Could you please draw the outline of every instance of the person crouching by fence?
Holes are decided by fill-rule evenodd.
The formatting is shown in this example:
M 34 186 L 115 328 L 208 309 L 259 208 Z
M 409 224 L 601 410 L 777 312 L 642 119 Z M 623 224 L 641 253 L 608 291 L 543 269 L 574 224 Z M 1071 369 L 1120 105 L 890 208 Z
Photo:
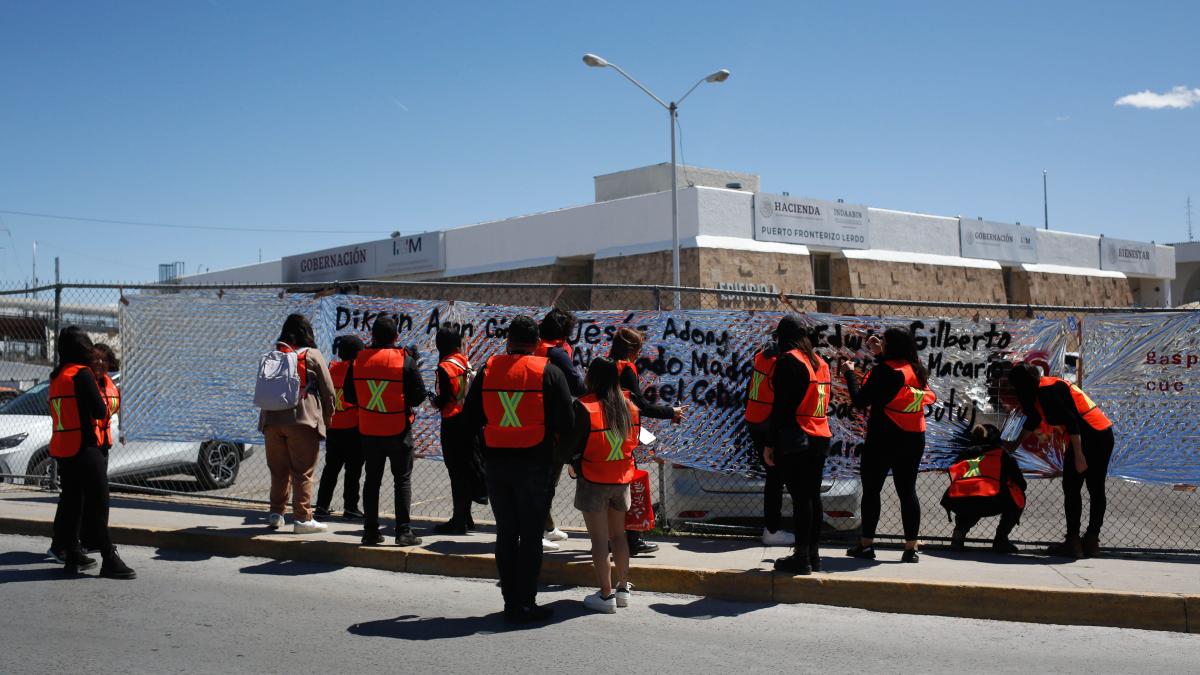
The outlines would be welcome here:
M 1089 396 L 1076 385 L 1057 377 L 1044 377 L 1036 366 L 1023 362 L 1014 366 L 1007 374 L 1007 380 L 1026 418 L 1019 438 L 1009 444 L 1014 449 L 1043 424 L 1064 430 L 1070 439 L 1070 447 L 1063 456 L 1063 485 L 1066 522 L 1066 540 L 1051 549 L 1052 553 L 1075 558 L 1099 556 L 1099 537 L 1106 510 L 1105 483 L 1115 441 L 1112 423 Z M 1082 511 L 1082 487 L 1086 484 L 1089 493 L 1090 507 L 1088 527 L 1082 541 L 1080 535 Z
M 137 574 L 122 561 L 111 541 L 108 528 L 109 509 L 108 452 L 112 444 L 109 411 L 93 370 L 104 368 L 87 334 L 79 327 L 69 326 L 57 335 L 56 350 L 59 364 L 52 373 L 49 392 L 52 432 L 49 451 L 58 463 L 61 490 L 53 527 L 51 555 L 62 561 L 67 574 L 75 574 L 95 566 L 95 561 L 83 554 L 80 539 L 100 550 L 103 560 L 99 576 L 116 579 L 134 579 Z
M 546 358 L 532 355 L 538 340 L 537 324 L 530 316 L 518 315 L 508 323 L 506 353 L 490 357 L 472 383 L 462 413 L 473 429 L 482 430 L 484 465 L 489 497 L 496 524 L 496 560 L 504 602 L 504 617 L 511 622 L 525 623 L 546 620 L 552 613 L 551 608 L 536 605 L 537 583 L 543 556 L 543 528 L 553 500 L 553 481 L 556 469 L 566 461 L 558 440 L 573 431 L 573 401 L 563 372 Z
M 591 554 L 600 590 L 584 598 L 584 606 L 597 612 L 614 613 L 617 607 L 627 607 L 630 595 L 628 576 L 630 551 L 625 533 L 626 513 L 631 505 L 630 485 L 636 469 L 632 451 L 638 444 L 640 421 L 638 409 L 621 389 L 617 364 L 612 359 L 597 357 L 591 361 L 586 378 L 588 393 L 575 402 L 574 428 L 567 446 L 571 449 L 570 475 L 576 479 L 575 507 L 582 512 L 591 542 Z M 614 589 L 609 559 L 610 551 L 619 581 Z
M 363 514 L 359 509 L 361 478 L 364 460 L 358 428 L 358 411 L 356 405 L 346 401 L 345 392 L 351 386 L 346 377 L 350 365 L 364 346 L 360 339 L 352 334 L 335 337 L 332 347 L 339 360 L 328 367 L 334 388 L 334 412 L 327 432 L 325 462 L 318 488 L 315 511 L 316 517 L 330 517 L 330 508 L 339 477 L 344 469 L 342 517 L 348 520 L 362 520 Z
M 862 505 L 862 530 L 859 544 L 846 551 L 848 556 L 866 559 L 876 558 L 873 543 L 881 511 L 881 492 L 889 471 L 900 503 L 905 542 L 901 562 L 919 563 L 917 550 L 921 511 L 916 489 L 916 482 L 925 448 L 925 408 L 936 401 L 936 396 L 928 387 L 928 372 L 919 359 L 913 334 L 906 328 L 886 329 L 882 342 L 875 336 L 868 337 L 867 348 L 877 356 L 860 389 L 852 363 L 846 360 L 841 367 L 853 404 L 858 408 L 869 408 L 865 442 L 861 455 L 860 471 L 863 490 Z
M 294 407 L 280 410 L 261 410 L 259 428 L 265 439 L 265 452 L 271 479 L 269 527 L 276 530 L 283 526 L 286 503 L 291 494 L 295 534 L 305 534 L 325 531 L 328 526 L 316 520 L 310 503 L 313 495 L 314 474 L 319 460 L 320 441 L 325 438 L 334 410 L 334 388 L 325 358 L 316 347 L 312 326 L 306 317 L 300 314 L 290 314 L 285 321 L 276 343 L 276 350 L 283 354 L 296 351 L 296 366 L 299 383 L 298 401 Z
M 391 317 L 378 317 L 371 326 L 372 345 L 359 352 L 346 373 L 353 385 L 346 390 L 347 400 L 358 407 L 360 437 L 364 455 L 366 476 L 363 490 L 364 524 L 362 544 L 368 546 L 380 545 L 384 540 L 379 523 L 379 499 L 384 469 L 389 463 L 393 479 L 395 519 L 395 543 L 399 546 L 415 546 L 422 542 L 411 529 L 411 476 L 413 467 L 412 410 L 427 399 L 427 391 L 419 373 L 417 354 L 396 345 L 399 330 Z
M 462 414 L 464 404 L 474 372 L 466 355 L 462 351 L 462 337 L 458 331 L 450 328 L 442 328 L 437 331 L 435 341 L 439 354 L 436 385 L 437 393 L 432 402 L 441 414 L 441 441 L 443 461 L 449 476 L 452 501 L 452 515 L 448 521 L 433 527 L 436 534 L 464 535 L 475 527 L 470 508 L 473 502 L 487 504 L 487 494 L 478 445 L 478 429 L 472 429 Z
M 991 549 L 996 553 L 1009 554 L 1019 551 L 1009 540 L 1010 534 L 1019 521 L 1025 505 L 1026 482 L 1016 461 L 1002 444 L 1000 430 L 992 425 L 978 425 L 970 431 L 970 445 L 960 453 L 948 470 L 951 482 L 942 498 L 941 503 L 948 513 L 954 513 L 954 527 L 951 543 L 951 550 L 960 551 L 965 550 L 965 540 L 970 530 L 984 517 L 1000 516 Z
M 768 466 L 778 466 L 782 480 L 792 499 L 795 539 L 793 555 L 775 560 L 775 569 L 796 575 L 807 575 L 821 569 L 818 544 L 823 516 L 821 485 L 832 434 L 827 419 L 831 390 L 830 366 L 814 351 L 812 343 L 798 317 L 789 314 L 781 319 L 776 330 L 776 340 L 780 352 L 772 378 L 774 397 L 770 415 L 767 445 L 764 449 L 764 460 Z

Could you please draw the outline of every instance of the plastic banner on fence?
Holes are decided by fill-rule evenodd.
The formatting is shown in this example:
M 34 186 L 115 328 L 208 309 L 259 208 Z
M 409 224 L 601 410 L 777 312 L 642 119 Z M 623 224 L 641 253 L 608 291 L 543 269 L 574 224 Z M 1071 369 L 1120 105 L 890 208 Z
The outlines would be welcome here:
M 370 326 L 378 316 L 393 316 L 400 330 L 400 344 L 413 346 L 422 356 L 419 368 L 431 386 L 437 361 L 433 340 L 438 326 L 451 325 L 461 329 L 469 358 L 476 366 L 504 348 L 505 327 L 518 313 L 541 317 L 547 308 L 503 306 L 346 295 L 316 297 L 252 291 L 133 296 L 120 312 L 126 352 L 125 434 L 139 440 L 185 440 L 213 438 L 258 444 L 257 410 L 251 405 L 256 361 L 272 344 L 287 313 L 302 312 L 311 317 L 319 346 L 327 355 L 334 336 L 353 333 L 369 340 Z M 637 365 L 648 400 L 690 407 L 684 425 L 648 420 L 658 438 L 653 449 L 661 459 L 697 469 L 754 476 L 761 470 L 743 421 L 745 394 L 754 356 L 781 317 L 782 313 L 723 310 L 672 311 L 577 311 L 578 325 L 572 339 L 577 363 L 585 369 L 592 358 L 608 354 L 611 334 L 622 324 L 644 331 L 648 342 Z M 876 318 L 805 314 L 820 352 L 826 359 L 852 358 L 868 361 L 865 338 L 897 325 L 912 328 L 939 402 L 927 409 L 928 441 L 923 469 L 946 468 L 962 446 L 964 434 L 975 421 L 1004 422 L 1006 414 L 997 412 L 989 393 L 990 374 L 999 359 L 1027 358 L 1043 362 L 1053 371 L 1062 363 L 1067 334 L 1064 322 L 1026 319 L 966 320 L 933 316 Z M 843 381 L 836 375 L 830 421 L 834 436 L 827 473 L 832 476 L 855 475 L 865 426 L 863 415 L 851 408 Z M 418 455 L 439 457 L 438 414 L 428 405 L 419 407 L 413 431 Z M 1023 467 L 1035 474 L 1053 474 L 1055 448 L 1034 446 L 1023 452 Z
M 1084 388 L 1114 424 L 1117 441 L 1109 474 L 1149 482 L 1200 485 L 1200 355 L 1200 312 L 1163 314 L 1126 314 L 1089 317 L 1083 321 L 1084 349 Z

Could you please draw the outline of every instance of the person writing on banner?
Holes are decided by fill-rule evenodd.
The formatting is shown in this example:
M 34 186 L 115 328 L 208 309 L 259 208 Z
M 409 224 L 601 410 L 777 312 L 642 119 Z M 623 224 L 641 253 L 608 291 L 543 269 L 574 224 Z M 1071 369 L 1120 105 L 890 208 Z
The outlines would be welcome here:
M 334 410 L 334 386 L 324 357 L 316 347 L 313 329 L 308 319 L 300 314 L 291 314 L 286 318 L 276 343 L 276 350 L 283 353 L 298 352 L 296 365 L 299 377 L 300 397 L 295 407 L 281 410 L 264 410 L 260 411 L 259 430 L 264 434 L 266 458 L 271 480 L 269 525 L 273 530 L 283 527 L 285 506 L 291 493 L 295 534 L 305 534 L 325 531 L 328 527 L 315 519 L 310 503 L 313 495 L 313 478 L 319 458 L 320 442 L 325 438 Z
M 1004 554 L 1018 553 L 1018 549 L 1009 539 L 1010 534 L 1019 521 L 1025 505 L 1026 482 L 1016 461 L 1004 446 L 999 429 L 993 425 L 976 425 L 970 432 L 969 446 L 960 453 L 948 470 L 951 481 L 940 502 L 948 513 L 954 513 L 954 527 L 950 548 L 955 551 L 964 551 L 967 534 L 982 518 L 999 515 L 1000 519 L 992 544 L 992 552 Z
M 471 428 L 462 414 L 464 404 L 474 372 L 468 359 L 462 350 L 462 337 L 456 329 L 442 328 L 436 332 L 435 341 L 439 354 L 439 362 L 436 374 L 436 395 L 432 402 L 441 414 L 441 440 L 443 460 L 450 479 L 452 502 L 452 515 L 448 521 L 434 527 L 434 533 L 462 535 L 475 528 L 471 513 L 472 502 L 487 503 L 487 495 L 478 443 L 478 430 Z
M 108 477 L 108 452 L 112 445 L 110 405 L 99 385 L 95 371 L 107 371 L 106 359 L 96 352 L 88 335 L 80 327 L 70 326 L 59 332 L 56 343 L 57 367 L 51 372 L 49 398 L 52 426 L 49 454 L 57 461 L 61 487 L 54 523 L 50 554 L 63 562 L 65 572 L 72 575 L 96 566 L 95 560 L 85 555 L 80 544 L 81 539 L 99 550 L 103 560 L 99 574 L 105 578 L 133 580 L 137 574 L 122 561 L 111 541 L 108 526 L 110 503 Z
M 535 356 L 548 358 L 565 376 L 572 396 L 577 397 L 586 394 L 585 382 L 573 359 L 573 348 L 568 340 L 576 325 L 576 319 L 573 314 L 559 308 L 553 308 L 543 318 L 539 325 L 539 339 L 534 352 Z M 546 522 L 543 547 L 545 551 L 556 551 L 560 549 L 558 542 L 567 539 L 568 535 L 556 526 L 552 513 L 548 513 Z M 562 475 L 562 466 L 558 466 L 556 472 L 552 489 L 556 489 Z
M 868 559 L 875 559 L 874 539 L 881 512 L 881 492 L 889 470 L 900 502 L 905 543 L 901 561 L 907 563 L 919 563 L 918 540 L 921 513 L 916 488 L 916 481 L 925 448 L 925 408 L 936 401 L 936 396 L 928 387 L 928 372 L 919 359 L 913 334 L 906 328 L 886 329 L 882 342 L 875 335 L 867 339 L 867 348 L 877 357 L 860 388 L 852 362 L 846 360 L 841 366 L 852 402 L 858 409 L 868 409 L 867 430 L 860 458 L 860 472 L 863 489 L 861 506 L 862 530 L 859 544 L 847 550 L 847 556 Z
M 659 419 L 669 419 L 674 424 L 681 424 L 686 408 L 651 403 L 646 400 L 641 390 L 636 362 L 641 352 L 645 339 L 644 335 L 638 330 L 628 326 L 622 326 L 614 332 L 609 357 L 616 363 L 619 374 L 619 387 L 628 394 L 630 399 L 636 407 L 641 417 Z M 657 544 L 643 540 L 640 532 L 635 530 L 625 530 L 630 555 L 647 555 L 656 552 L 660 548 Z
M 536 605 L 537 583 L 542 561 L 543 527 L 550 510 L 556 469 L 568 460 L 558 440 L 570 435 L 574 426 L 573 402 L 565 374 L 545 357 L 534 356 L 538 338 L 538 325 L 530 316 L 518 315 L 508 324 L 506 353 L 490 357 L 472 382 L 462 413 L 471 429 L 482 431 L 484 465 L 489 497 L 496 524 L 496 560 L 504 602 L 504 617 L 511 622 L 525 623 L 546 620 L 552 613 L 551 608 Z
M 1077 386 L 1061 378 L 1044 376 L 1038 367 L 1026 361 L 1013 366 L 1007 374 L 1007 381 L 1026 419 L 1018 439 L 1010 442 L 1009 447 L 1015 449 L 1043 424 L 1061 428 L 1069 435 L 1071 447 L 1064 453 L 1063 462 L 1064 509 L 1066 518 L 1066 540 L 1051 549 L 1052 553 L 1074 558 L 1095 557 L 1100 554 L 1099 539 L 1106 509 L 1105 483 L 1115 441 L 1112 423 L 1089 396 Z M 1081 541 L 1082 489 L 1086 483 L 1090 499 L 1089 526 Z
M 410 527 L 411 479 L 414 449 L 412 435 L 413 409 L 427 399 L 427 391 L 420 375 L 417 353 L 396 345 L 399 331 L 392 317 L 378 317 L 371 326 L 372 340 L 370 347 L 359 352 L 347 371 L 346 377 L 353 385 L 346 390 L 346 400 L 358 408 L 359 427 L 366 474 L 363 491 L 364 521 L 363 546 L 376 546 L 384 541 L 379 522 L 379 496 L 385 467 L 390 464 L 393 479 L 395 520 L 395 543 L 399 546 L 414 546 L 422 543 Z
M 640 418 L 638 409 L 621 388 L 618 364 L 609 358 L 597 357 L 592 360 L 587 373 L 588 393 L 574 403 L 574 428 L 567 445 L 571 452 L 570 476 L 576 479 L 575 507 L 582 512 L 591 542 L 591 553 L 599 589 L 583 601 L 587 608 L 604 613 L 614 613 L 617 607 L 628 607 L 631 591 L 628 579 L 630 555 L 625 529 L 625 516 L 631 505 L 630 483 L 636 470 L 632 452 L 639 442 Z M 609 551 L 616 569 L 617 583 L 614 591 Z
M 345 475 L 343 486 L 343 518 L 350 520 L 361 520 L 364 516 L 359 509 L 360 485 L 364 459 L 358 427 L 358 411 L 356 406 L 346 400 L 346 391 L 350 384 L 346 376 L 351 364 L 364 347 L 363 342 L 355 335 L 341 335 L 333 340 L 333 349 L 339 360 L 328 367 L 334 388 L 335 408 L 327 431 L 325 463 L 318 488 L 315 514 L 319 517 L 331 516 L 330 507 L 340 474 L 344 467 Z
M 816 352 L 798 316 L 788 315 L 780 320 L 774 335 L 781 355 L 776 360 L 772 381 L 774 396 L 763 457 L 766 465 L 779 468 L 779 474 L 792 499 L 795 534 L 793 554 L 775 561 L 775 569 L 795 575 L 808 575 L 821 569 L 818 543 L 823 519 L 821 484 L 832 435 L 827 418 L 831 392 L 830 367 Z
M 769 421 L 775 398 L 772 380 L 780 352 L 772 334 L 770 342 L 754 355 L 751 379 L 748 388 L 744 419 L 758 460 L 763 468 L 765 478 L 763 503 L 764 523 L 762 542 L 765 546 L 794 546 L 796 540 L 794 535 L 781 528 L 784 483 L 778 466 L 766 464 L 764 453 L 770 428 Z

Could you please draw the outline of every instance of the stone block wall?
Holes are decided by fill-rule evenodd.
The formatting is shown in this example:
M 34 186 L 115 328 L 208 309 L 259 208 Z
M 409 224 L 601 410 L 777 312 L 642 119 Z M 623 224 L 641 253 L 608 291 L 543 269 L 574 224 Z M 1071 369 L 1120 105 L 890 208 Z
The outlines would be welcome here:
M 1027 304 L 1096 307 L 1122 307 L 1132 305 L 1133 299 L 1128 279 L 1033 272 L 1015 269 L 1010 274 L 1010 301 L 1015 304 Z

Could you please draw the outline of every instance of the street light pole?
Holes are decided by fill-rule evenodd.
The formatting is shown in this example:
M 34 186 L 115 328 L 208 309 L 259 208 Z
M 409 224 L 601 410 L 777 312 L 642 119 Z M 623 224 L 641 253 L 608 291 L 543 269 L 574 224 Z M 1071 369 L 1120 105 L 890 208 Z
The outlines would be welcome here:
M 591 67 L 611 67 L 667 110 L 669 114 L 670 124 L 671 155 L 672 229 L 672 285 L 676 288 L 681 287 L 680 266 L 680 248 L 678 224 L 678 197 L 676 147 L 676 125 L 679 105 L 702 83 L 719 83 L 727 80 L 731 73 L 726 69 L 719 70 L 699 80 L 677 101 L 665 102 L 618 66 L 596 55 L 588 53 L 583 56 L 584 63 Z M 680 293 L 677 289 L 674 294 L 674 309 L 680 309 Z

